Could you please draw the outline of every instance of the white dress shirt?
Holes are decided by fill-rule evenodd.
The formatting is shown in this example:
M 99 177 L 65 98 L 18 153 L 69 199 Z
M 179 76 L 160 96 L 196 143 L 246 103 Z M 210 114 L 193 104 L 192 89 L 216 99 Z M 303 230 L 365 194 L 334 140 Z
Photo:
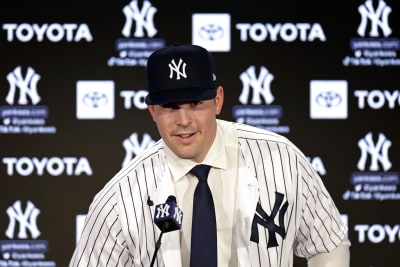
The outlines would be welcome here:
M 236 139 L 231 135 L 225 133 L 218 127 L 216 137 L 206 157 L 202 163 L 212 166 L 208 179 L 208 183 L 212 192 L 216 213 L 218 249 L 218 267 L 230 266 L 229 267 L 237 266 L 237 261 L 236 248 L 231 246 L 236 242 L 232 242 L 234 225 L 234 213 L 236 200 L 235 197 L 237 177 L 227 177 L 226 172 L 227 167 L 237 169 L 238 151 L 238 147 Z M 199 179 L 187 172 L 197 164 L 190 160 L 183 160 L 179 158 L 166 146 L 166 159 L 174 182 L 176 192 L 177 203 L 183 212 L 183 219 L 181 237 L 182 266 L 189 266 L 190 260 L 191 228 L 192 218 L 193 194 Z

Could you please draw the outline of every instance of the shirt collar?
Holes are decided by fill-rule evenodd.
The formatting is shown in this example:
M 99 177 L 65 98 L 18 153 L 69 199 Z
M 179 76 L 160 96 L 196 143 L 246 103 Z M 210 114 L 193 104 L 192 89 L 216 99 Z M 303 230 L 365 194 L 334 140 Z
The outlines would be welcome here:
M 224 140 L 223 135 L 219 126 L 218 125 L 216 136 L 214 141 L 210 149 L 205 158 L 201 164 L 206 164 L 216 168 L 225 169 L 227 168 L 227 159 Z M 172 178 L 176 181 L 180 179 L 188 173 L 197 163 L 191 160 L 186 159 L 182 159 L 175 155 L 164 143 L 164 147 L 166 156 L 166 160 L 168 165 L 171 172 Z

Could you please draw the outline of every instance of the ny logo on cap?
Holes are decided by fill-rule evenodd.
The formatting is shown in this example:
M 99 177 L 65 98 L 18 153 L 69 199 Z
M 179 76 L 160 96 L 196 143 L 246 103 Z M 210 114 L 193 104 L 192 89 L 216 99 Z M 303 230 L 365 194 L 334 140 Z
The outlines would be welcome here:
M 181 75 L 183 78 L 187 78 L 186 71 L 186 63 L 183 62 L 181 58 L 180 57 L 178 65 L 175 63 L 174 59 L 172 59 L 170 64 L 168 64 L 168 65 L 170 69 L 170 73 L 169 78 L 172 79 L 174 75 L 173 74 L 175 71 L 176 75 L 176 79 L 179 80 L 181 79 Z

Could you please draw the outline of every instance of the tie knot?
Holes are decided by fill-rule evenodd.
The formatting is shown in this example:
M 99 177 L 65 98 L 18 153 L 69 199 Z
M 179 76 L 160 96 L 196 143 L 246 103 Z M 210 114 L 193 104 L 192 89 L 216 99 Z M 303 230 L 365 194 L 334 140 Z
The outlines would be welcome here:
M 206 181 L 210 170 L 211 166 L 202 164 L 198 165 L 197 165 L 190 170 L 190 173 L 194 175 L 201 181 Z

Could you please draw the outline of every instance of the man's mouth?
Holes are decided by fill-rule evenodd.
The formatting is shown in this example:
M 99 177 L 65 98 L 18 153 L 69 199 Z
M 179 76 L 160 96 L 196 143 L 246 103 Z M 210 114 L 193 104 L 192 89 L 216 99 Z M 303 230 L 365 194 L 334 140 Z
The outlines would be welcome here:
M 193 136 L 195 134 L 193 133 L 180 133 L 182 134 L 177 134 L 177 136 L 179 136 L 181 138 L 188 138 Z
M 177 135 L 183 138 L 186 138 L 191 136 L 195 134 L 193 133 L 189 133 L 191 134 L 179 134 Z

